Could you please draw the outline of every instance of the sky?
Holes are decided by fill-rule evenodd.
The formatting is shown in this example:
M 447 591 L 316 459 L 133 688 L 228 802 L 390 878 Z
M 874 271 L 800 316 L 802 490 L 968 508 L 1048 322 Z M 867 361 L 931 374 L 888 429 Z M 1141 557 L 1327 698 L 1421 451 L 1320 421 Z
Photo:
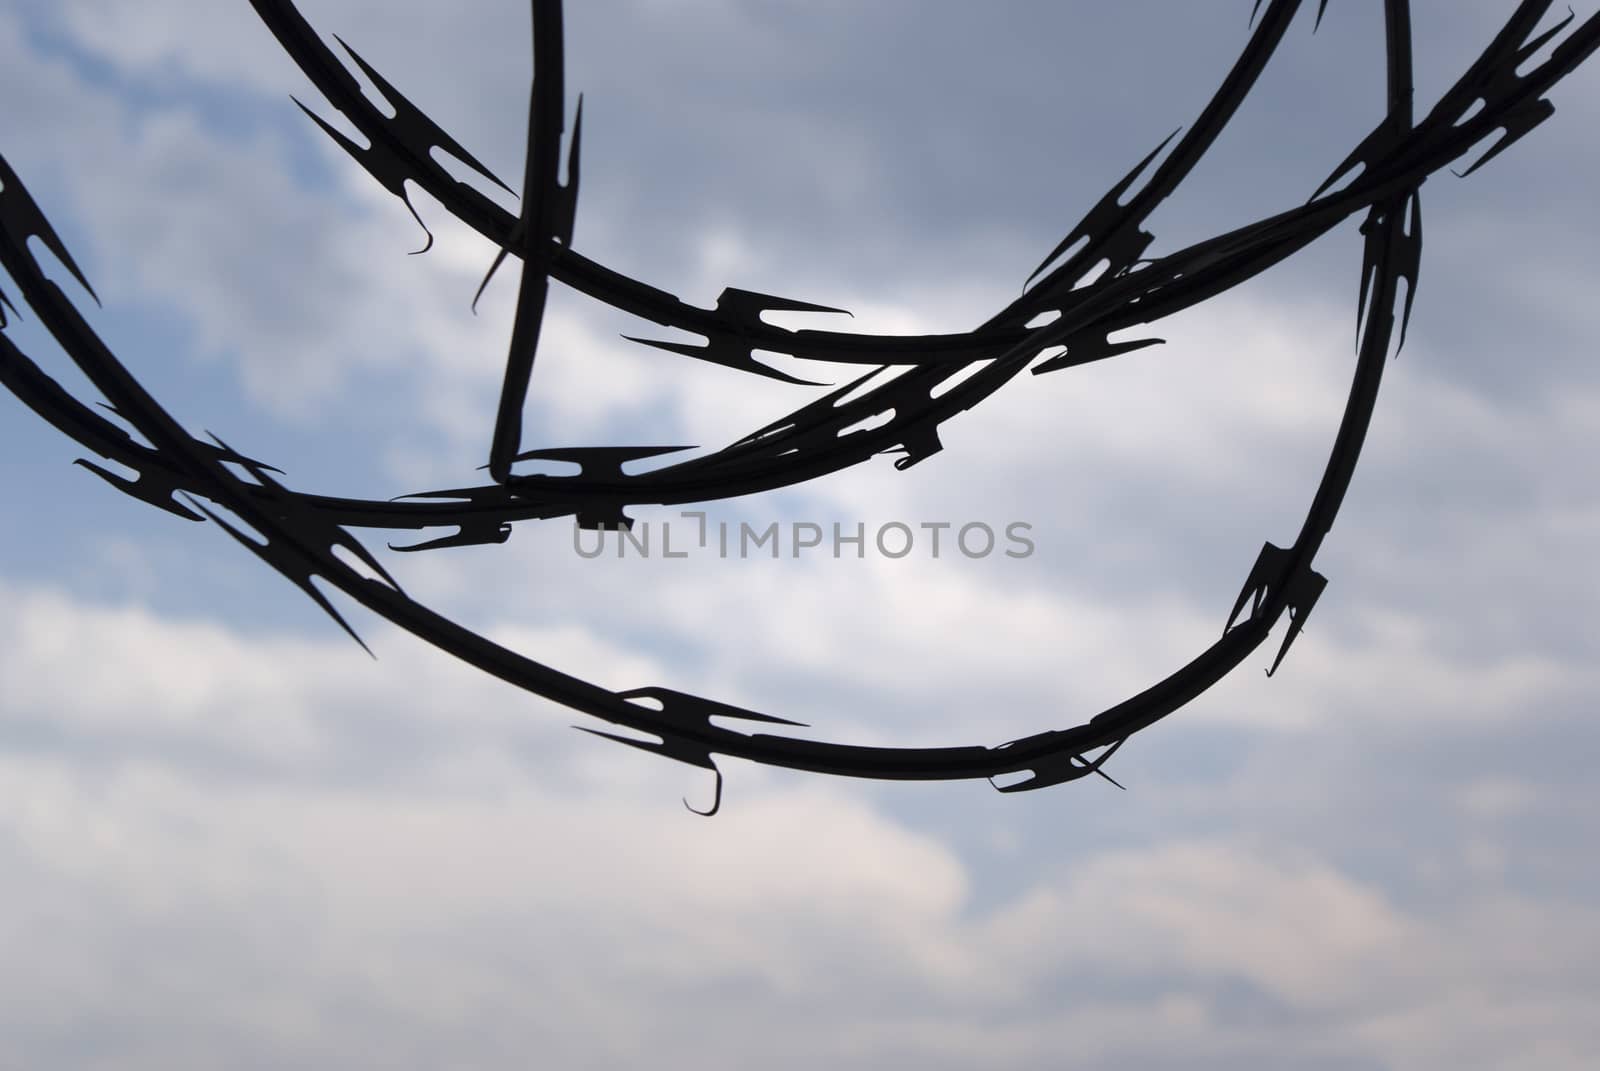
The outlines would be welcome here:
M 1219 686 L 1124 746 L 1101 779 L 1004 796 L 985 783 L 893 784 L 796 774 L 726 759 L 722 813 L 699 819 L 711 775 L 572 730 L 597 722 L 490 680 L 345 602 L 340 605 L 376 658 L 223 532 L 149 509 L 70 464 L 82 452 L 7 394 L 0 403 L 0 1036 L 0 1069 L 683 1067 L 1580 1068 L 1600 1049 L 1600 874 L 1595 841 L 1600 516 L 1595 227 L 1600 63 L 1554 89 L 1555 117 L 1478 173 L 1425 184 L 1422 276 L 1405 349 L 1392 361 L 1353 487 L 1315 566 L 1330 582 L 1277 676 L 1263 675 L 1279 635 Z M 1031 555 L 734 558 L 580 557 L 567 521 L 519 524 L 507 545 L 400 555 L 365 537 L 412 595 L 517 650 L 612 687 L 669 686 L 801 720 L 823 739 L 886 744 L 991 744 L 1078 723 L 1165 675 L 1215 638 L 1263 541 L 1292 542 L 1330 446 L 1353 367 L 1361 240 L 1354 220 L 1270 273 L 1151 329 L 1166 345 L 1013 384 L 941 428 L 945 451 L 905 472 L 884 457 L 809 485 L 714 506 L 731 523 L 1030 525 Z M 575 247 L 703 307 L 729 285 L 846 308 L 856 331 L 968 330 L 1005 303 L 1090 204 L 1206 101 L 1248 36 L 1246 1 L 956 4 L 591 0 L 566 12 L 568 102 L 584 93 L 583 173 Z M 431 250 L 414 220 L 305 119 L 290 94 L 337 122 L 243 1 L 0 0 L 0 146 L 103 298 L 90 323 L 182 422 L 278 466 L 295 489 L 383 497 L 480 481 L 516 291 L 508 271 L 469 309 L 495 250 L 418 192 Z M 1150 223 L 1158 254 L 1303 201 L 1383 113 L 1381 3 L 1340 0 L 1313 36 L 1309 4 L 1235 124 Z M 817 395 L 625 342 L 654 329 L 555 286 L 527 413 L 525 445 L 726 444 Z M 304 0 L 313 24 L 341 36 L 503 179 L 520 176 L 530 63 L 527 5 Z M 1491 38 L 1511 3 L 1414 3 L 1419 114 Z M 27 315 L 7 333 L 66 384 L 84 386 Z M 636 517 L 688 537 L 694 523 L 663 507 Z

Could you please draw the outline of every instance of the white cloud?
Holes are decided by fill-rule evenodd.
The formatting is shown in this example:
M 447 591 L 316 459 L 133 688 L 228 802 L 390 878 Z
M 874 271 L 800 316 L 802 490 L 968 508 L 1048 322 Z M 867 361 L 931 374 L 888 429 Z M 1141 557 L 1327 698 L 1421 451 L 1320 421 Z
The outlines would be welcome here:
M 291 66 L 279 53 L 259 47 L 265 30 L 244 5 L 207 5 L 199 9 L 173 4 L 132 5 L 120 0 L 71 0 L 56 6 L 55 14 L 77 45 L 124 73 L 144 77 L 185 76 L 212 83 L 274 92 Z
M 748 792 L 715 823 L 613 791 L 563 796 L 483 767 L 472 791 L 412 781 L 363 790 L 292 782 L 229 784 L 166 762 L 128 762 L 94 774 L 48 758 L 4 760 L 0 851 L 10 876 L 5 938 L 16 960 L 39 964 L 26 985 L 15 975 L 1 1013 L 22 1054 L 50 1052 L 71 1037 L 104 1039 L 130 1068 L 247 1052 L 324 1067 L 376 1050 L 395 1066 L 428 1066 L 447 1051 L 459 1066 L 493 1066 L 522 1050 L 621 1061 L 653 1052 L 714 1067 L 746 1066 L 753 1053 L 772 1048 L 775 1065 L 899 1066 L 925 1055 L 939 1065 L 1029 1066 L 1067 1044 L 1086 1059 L 1214 1062 L 1242 1048 L 1421 1067 L 1446 1054 L 1488 1068 L 1520 1048 L 1543 1045 L 1554 1068 L 1579 1067 L 1586 1009 L 1565 994 L 1592 982 L 1593 910 L 1463 890 L 1459 907 L 1417 915 L 1302 849 L 1223 836 L 1173 841 L 1061 863 L 990 908 L 971 910 L 966 867 L 940 841 L 908 831 L 832 785 Z

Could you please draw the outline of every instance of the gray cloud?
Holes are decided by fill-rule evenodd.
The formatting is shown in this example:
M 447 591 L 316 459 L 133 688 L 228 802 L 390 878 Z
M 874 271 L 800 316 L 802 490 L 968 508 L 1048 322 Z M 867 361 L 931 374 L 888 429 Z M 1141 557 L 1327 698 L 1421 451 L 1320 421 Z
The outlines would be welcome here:
M 977 786 L 858 785 L 730 765 L 727 813 L 704 825 L 675 810 L 679 794 L 703 802 L 710 779 L 571 733 L 566 713 L 484 680 L 365 620 L 376 666 L 203 528 L 135 528 L 89 572 L 5 570 L 0 651 L 0 851 L 10 890 L 3 942 L 35 978 L 6 981 L 5 1032 L 32 1066 L 489 1066 L 673 1061 L 708 1066 L 1022 1066 L 1072 1057 L 1097 1066 L 1580 1067 L 1589 1051 L 1596 911 L 1591 787 L 1595 501 L 1587 462 L 1600 396 L 1589 368 L 1594 71 L 1558 89 L 1554 119 L 1481 174 L 1424 188 L 1428 240 L 1417 320 L 1390 377 L 1349 503 L 1318 565 L 1333 581 L 1281 674 L 1268 683 L 1251 666 L 1117 756 L 1126 795 L 1102 782 L 1017 799 Z M 535 655 L 615 685 L 668 683 L 801 716 L 827 735 L 895 743 L 989 741 L 1074 722 L 1161 674 L 1213 636 L 1262 539 L 1286 543 L 1327 444 L 1351 360 L 1357 242 L 1347 232 L 1211 308 L 1160 326 L 1169 346 L 1103 366 L 1027 380 L 947 427 L 947 451 L 906 474 L 873 464 L 806 490 L 730 505 L 728 516 L 1033 520 L 1042 552 L 1021 564 L 577 563 L 564 530 L 521 527 L 509 547 L 394 563 L 411 590 Z M 579 247 L 702 302 L 726 282 L 850 306 L 864 329 L 963 328 L 1006 299 L 1082 208 L 1199 105 L 1243 38 L 1246 9 L 1010 4 L 979 14 L 888 5 L 639 4 L 572 5 L 572 82 L 588 94 Z M 199 412 L 237 419 L 295 481 L 417 489 L 471 477 L 510 311 L 503 281 L 472 321 L 464 305 L 490 253 L 419 198 L 439 245 L 415 259 L 410 219 L 318 141 L 285 98 L 306 89 L 247 10 L 73 3 L 0 17 L 0 91 L 46 101 L 3 145 L 87 260 L 142 374 Z M 1154 228 L 1164 248 L 1300 200 L 1376 117 L 1376 52 L 1376 6 L 1333 5 L 1318 36 L 1297 25 L 1267 88 Z M 621 344 L 626 323 L 564 293 L 554 306 L 532 406 L 543 445 L 645 433 L 715 446 L 782 411 L 797 394 Z M 307 13 L 350 40 L 504 176 L 520 172 L 527 13 L 515 4 L 415 10 L 324 0 Z M 1503 18 L 1500 5 L 1417 4 L 1423 102 Z M 8 426 L 7 487 L 35 487 L 61 466 L 50 435 Z M 103 493 L 80 481 L 40 501 L 50 520 Z M 138 318 L 170 318 L 182 338 L 156 353 Z M 360 459 L 320 464 L 334 439 L 360 441 Z M 125 508 L 78 527 L 122 530 Z M 348 412 L 362 392 L 397 405 Z

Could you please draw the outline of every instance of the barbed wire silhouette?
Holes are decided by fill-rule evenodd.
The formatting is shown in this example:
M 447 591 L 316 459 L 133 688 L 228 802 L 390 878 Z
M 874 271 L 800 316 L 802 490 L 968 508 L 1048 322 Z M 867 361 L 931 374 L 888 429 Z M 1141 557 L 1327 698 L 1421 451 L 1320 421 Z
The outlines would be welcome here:
M 0 260 L 25 305 L 104 398 L 109 417 L 62 387 L 0 330 L 0 381 L 26 405 L 93 455 L 133 470 L 131 479 L 86 459 L 77 462 L 124 492 L 185 519 L 212 521 L 301 589 L 361 643 L 315 580 L 476 668 L 532 693 L 655 740 L 583 730 L 714 772 L 720 806 L 718 755 L 824 774 L 883 779 L 934 780 L 1014 777 L 1000 791 L 1030 790 L 1097 775 L 1126 740 L 1198 697 L 1252 654 L 1286 615 L 1287 628 L 1267 673 L 1279 667 L 1327 583 L 1312 564 L 1350 485 L 1390 353 L 1403 345 L 1421 268 L 1421 185 L 1498 134 L 1462 175 L 1470 174 L 1554 114 L 1545 94 L 1600 47 L 1600 14 L 1573 26 L 1574 14 L 1538 33 L 1550 0 L 1522 0 L 1478 57 L 1419 121 L 1413 111 L 1411 18 L 1407 0 L 1385 0 L 1386 107 L 1382 118 L 1303 204 L 1155 258 L 1147 218 L 1187 178 L 1249 95 L 1303 4 L 1298 0 L 1255 1 L 1248 42 L 1192 126 L 1165 139 L 1098 200 L 1031 274 L 1023 294 L 968 332 L 911 336 L 787 329 L 763 321 L 768 311 L 842 312 L 820 304 L 728 287 L 708 310 L 587 258 L 573 246 L 581 168 L 582 98 L 567 134 L 561 0 L 532 0 L 534 69 L 519 210 L 514 214 L 445 169 L 440 153 L 508 192 L 514 192 L 340 38 L 336 41 L 389 107 L 385 112 L 290 0 L 250 0 L 256 14 L 316 89 L 368 142 L 362 147 L 301 101 L 294 101 L 428 231 L 406 193 L 412 183 L 500 250 L 484 281 L 510 261 L 521 271 L 502 388 L 489 442 L 488 483 L 380 500 L 296 492 L 271 465 L 184 430 L 118 359 L 28 247 L 35 238 L 98 304 L 99 298 L 11 164 L 0 155 Z M 1299 532 L 1287 546 L 1264 544 L 1215 641 L 1161 680 L 1081 723 L 990 746 L 876 748 L 731 729 L 713 718 L 774 727 L 801 723 L 660 686 L 612 691 L 503 647 L 412 598 L 350 530 L 454 530 L 395 550 L 418 551 L 507 541 L 517 523 L 570 517 L 581 528 L 627 528 L 629 507 L 699 503 L 796 485 L 890 453 L 903 470 L 940 451 L 940 427 L 1020 375 L 1052 372 L 1133 352 L 1162 340 L 1111 341 L 1111 336 L 1195 306 L 1268 269 L 1363 212 L 1357 359 L 1341 422 Z M 806 383 L 758 359 L 758 351 L 872 369 L 719 450 L 629 473 L 626 463 L 689 448 L 651 444 L 524 450 L 522 427 L 551 279 L 637 318 L 704 337 L 704 343 L 632 340 L 743 374 Z M 519 474 L 519 461 L 561 461 L 577 465 L 576 475 Z M 0 289 L 0 329 L 20 311 Z M 1521 74 L 1518 70 L 1549 46 L 1548 56 Z

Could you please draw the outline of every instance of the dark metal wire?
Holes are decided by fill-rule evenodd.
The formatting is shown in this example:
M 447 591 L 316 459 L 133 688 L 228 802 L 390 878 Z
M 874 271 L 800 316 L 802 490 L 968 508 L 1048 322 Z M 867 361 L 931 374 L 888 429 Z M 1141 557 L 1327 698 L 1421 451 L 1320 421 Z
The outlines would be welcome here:
M 1188 175 L 1244 101 L 1301 5 L 1299 0 L 1271 0 L 1223 83 L 1186 134 L 1168 138 L 1098 202 L 1040 266 L 1031 289 L 971 332 L 895 337 L 778 328 L 760 320 L 766 310 L 836 311 L 817 304 L 729 288 L 709 311 L 587 259 L 574 249 L 582 102 L 566 148 L 567 182 L 559 183 L 564 113 L 560 0 L 533 0 L 535 71 L 520 212 L 515 216 L 443 170 L 436 149 L 503 187 L 478 161 L 341 40 L 340 44 L 394 110 L 385 115 L 289 0 L 250 0 L 267 27 L 318 90 L 369 142 L 363 148 L 300 105 L 384 187 L 404 200 L 411 181 L 502 250 L 490 274 L 508 257 L 521 262 L 517 308 L 488 467 L 493 483 L 384 501 L 295 493 L 258 460 L 187 434 L 116 358 L 27 249 L 36 237 L 87 290 L 89 284 L 11 166 L 0 156 L 0 260 L 33 313 L 144 444 L 58 385 L 0 330 L 0 381 L 34 411 L 91 452 L 136 471 L 133 480 L 80 460 L 119 489 L 182 517 L 215 522 L 298 586 L 355 636 L 312 579 L 317 577 L 375 613 L 487 673 L 602 720 L 659 737 L 659 742 L 584 730 L 714 771 L 716 754 L 839 776 L 928 780 L 1028 776 L 1001 791 L 1033 789 L 1094 775 L 1126 740 L 1201 694 L 1252 653 L 1286 612 L 1290 621 L 1268 674 L 1279 666 L 1326 583 L 1311 565 L 1350 484 L 1398 323 L 1402 345 L 1421 265 L 1420 185 L 1498 130 L 1503 134 L 1466 172 L 1482 165 L 1554 112 L 1542 95 L 1600 47 L 1600 15 L 1565 34 L 1574 16 L 1536 35 L 1550 0 L 1523 0 L 1479 57 L 1419 123 L 1413 118 L 1408 0 L 1386 0 L 1386 114 L 1307 203 L 1159 258 L 1147 259 L 1149 215 Z M 1036 374 L 1115 356 L 1160 340 L 1111 343 L 1110 334 L 1190 308 L 1270 267 L 1363 210 L 1359 355 L 1344 415 L 1300 532 L 1288 548 L 1264 545 L 1217 640 L 1159 682 L 1080 724 L 989 747 L 889 748 L 837 744 L 726 728 L 712 718 L 796 726 L 786 719 L 655 686 L 613 692 L 501 647 L 409 597 L 347 528 L 457 529 L 406 550 L 506 541 L 516 521 L 573 516 L 582 527 L 625 526 L 627 506 L 700 502 L 793 485 L 892 451 L 903 469 L 939 450 L 939 425 L 977 404 L 1028 367 Z M 705 336 L 706 344 L 646 343 L 748 374 L 793 379 L 755 359 L 753 350 L 879 368 L 718 451 L 636 474 L 624 473 L 624 462 L 677 448 L 638 446 L 522 451 L 520 416 L 532 376 L 547 287 L 552 278 L 634 316 Z M 530 458 L 577 462 L 577 476 L 518 475 L 512 466 Z M 260 544 L 216 511 L 228 509 L 266 540 Z M 843 437 L 841 430 L 886 413 L 883 425 Z M 1550 56 L 1521 75 L 1516 70 L 1559 37 Z M 376 575 L 368 577 L 333 553 L 345 549 Z M 889 382 L 870 382 L 894 365 L 914 366 Z M 15 308 L 0 291 L 0 329 Z M 1094 282 L 1079 285 L 1102 260 L 1110 265 Z M 1058 315 L 1044 327 L 1025 326 L 1046 312 Z

